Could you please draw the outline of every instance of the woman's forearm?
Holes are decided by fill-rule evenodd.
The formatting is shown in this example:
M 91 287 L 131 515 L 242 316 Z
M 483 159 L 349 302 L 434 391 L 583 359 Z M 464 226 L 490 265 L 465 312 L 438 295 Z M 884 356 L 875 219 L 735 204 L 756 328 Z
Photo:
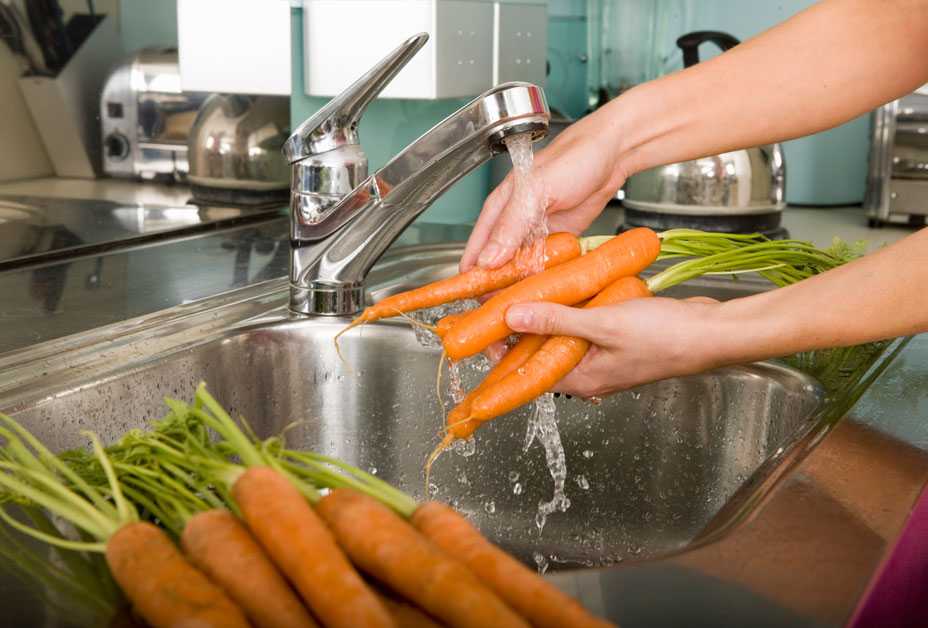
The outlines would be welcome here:
M 845 265 L 788 287 L 725 303 L 713 312 L 709 325 L 713 346 L 706 349 L 716 354 L 718 363 L 736 363 L 793 354 L 800 351 L 850 345 L 919 333 L 928 331 L 928 309 L 925 302 L 928 289 L 928 229 L 924 229 L 892 245 Z
M 633 89 L 604 107 L 610 135 L 619 146 L 617 167 L 624 176 L 659 165 L 798 137 L 834 127 L 917 88 L 928 80 L 928 0 L 825 0 L 766 32 L 709 61 Z

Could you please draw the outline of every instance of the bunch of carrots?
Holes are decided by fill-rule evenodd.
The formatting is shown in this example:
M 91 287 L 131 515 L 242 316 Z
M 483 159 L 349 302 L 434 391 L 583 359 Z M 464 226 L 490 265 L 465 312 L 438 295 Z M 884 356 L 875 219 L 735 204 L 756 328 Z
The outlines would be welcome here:
M 718 234 L 685 229 L 670 230 L 659 234 L 647 228 L 635 228 L 613 237 L 596 236 L 582 239 L 567 233 L 550 234 L 545 243 L 544 271 L 529 275 L 524 257 L 533 247 L 525 247 L 508 264 L 493 270 L 476 268 L 419 288 L 387 297 L 363 311 L 336 339 L 350 329 L 366 323 L 464 299 L 493 295 L 476 309 L 440 319 L 432 330 L 442 338 L 443 354 L 453 361 L 464 360 L 513 335 L 504 318 L 508 309 L 517 304 L 542 301 L 587 308 L 603 307 L 638 298 L 647 298 L 683 282 L 707 274 L 759 273 L 778 285 L 786 285 L 847 262 L 846 257 L 797 240 L 772 241 L 760 235 Z M 473 390 L 447 414 L 444 436 L 426 463 L 427 470 L 441 452 L 456 440 L 471 437 L 481 424 L 519 408 L 549 391 L 583 359 L 591 345 L 584 339 L 563 336 L 549 337 L 528 334 L 521 337 Z M 683 259 L 645 281 L 638 276 L 658 259 Z
M 107 449 L 90 433 L 91 451 L 76 450 L 57 456 L 14 420 L 0 414 L 0 501 L 40 508 L 79 531 L 76 538 L 22 523 L 0 507 L 0 516 L 9 526 L 60 549 L 103 553 L 113 577 L 139 616 L 152 626 L 279 627 L 455 627 L 608 626 L 572 599 L 484 538 L 464 517 L 436 501 L 420 504 L 388 484 L 340 461 L 310 452 L 289 450 L 278 437 L 261 441 L 232 419 L 201 384 L 192 403 L 166 399 L 170 412 L 149 430 L 129 432 Z

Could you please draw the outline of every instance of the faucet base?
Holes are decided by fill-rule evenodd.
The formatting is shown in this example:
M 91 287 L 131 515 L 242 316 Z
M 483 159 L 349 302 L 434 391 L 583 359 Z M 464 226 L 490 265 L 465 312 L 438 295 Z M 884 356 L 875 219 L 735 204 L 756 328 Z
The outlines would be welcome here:
M 289 308 L 291 312 L 304 315 L 343 316 L 355 314 L 363 310 L 364 304 L 363 286 L 359 284 L 335 284 L 328 282 L 312 282 L 307 286 L 300 286 L 290 283 L 290 301 Z

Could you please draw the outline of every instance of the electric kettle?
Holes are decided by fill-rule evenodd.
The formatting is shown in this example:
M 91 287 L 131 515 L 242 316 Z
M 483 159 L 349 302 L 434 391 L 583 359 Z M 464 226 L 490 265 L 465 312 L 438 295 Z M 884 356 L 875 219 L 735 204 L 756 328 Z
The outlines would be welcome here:
M 681 227 L 737 233 L 763 233 L 771 237 L 785 237 L 785 231 L 781 226 L 782 211 L 785 207 L 785 162 L 780 144 L 771 144 L 705 157 L 695 160 L 661 166 L 632 176 L 626 183 L 624 201 L 626 226 L 645 226 L 657 229 L 677 228 Z M 713 31 L 698 31 L 680 37 L 676 43 L 683 53 L 684 67 L 690 67 L 699 62 L 698 46 L 711 41 L 724 51 L 741 43 L 736 38 L 726 33 Z

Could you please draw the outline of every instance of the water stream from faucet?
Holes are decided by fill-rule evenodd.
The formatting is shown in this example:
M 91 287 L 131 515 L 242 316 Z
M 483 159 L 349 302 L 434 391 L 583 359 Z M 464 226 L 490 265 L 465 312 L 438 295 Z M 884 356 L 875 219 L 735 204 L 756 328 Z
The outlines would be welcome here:
M 509 137 L 504 140 L 513 166 L 513 187 L 510 206 L 517 208 L 521 214 L 521 220 L 527 227 L 521 246 L 523 253 L 518 256 L 518 261 L 524 265 L 525 274 L 534 274 L 544 269 L 544 244 L 548 234 L 546 215 L 546 201 L 541 181 L 533 171 L 534 158 L 531 134 L 524 133 Z

